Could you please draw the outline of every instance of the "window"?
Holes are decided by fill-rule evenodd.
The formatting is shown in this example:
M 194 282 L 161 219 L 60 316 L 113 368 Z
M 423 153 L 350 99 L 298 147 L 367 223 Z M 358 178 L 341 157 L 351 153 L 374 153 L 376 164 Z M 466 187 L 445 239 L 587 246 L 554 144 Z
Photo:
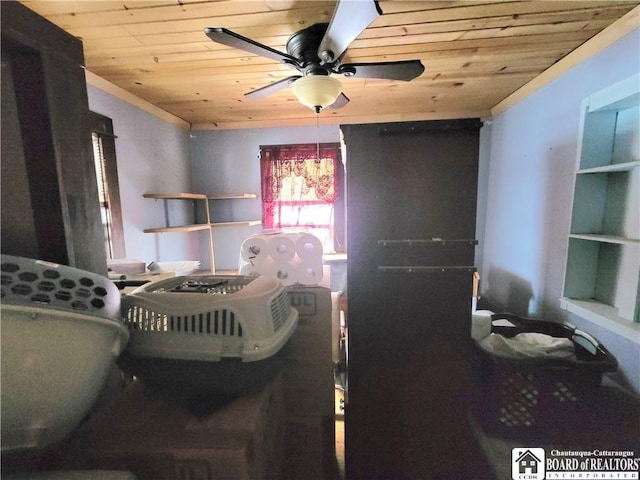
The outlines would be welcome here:
M 322 241 L 325 252 L 344 252 L 344 229 L 343 188 L 344 180 L 339 143 L 324 143 L 322 144 L 308 144 L 260 146 L 261 162 L 263 221 L 265 229 L 274 229 L 304 231 L 314 234 Z
M 93 148 L 100 206 L 101 217 L 105 242 L 105 250 L 107 259 L 126 257 L 125 251 L 117 172 L 117 166 L 115 152 L 115 138 L 111 119 L 94 112 L 90 112 Z

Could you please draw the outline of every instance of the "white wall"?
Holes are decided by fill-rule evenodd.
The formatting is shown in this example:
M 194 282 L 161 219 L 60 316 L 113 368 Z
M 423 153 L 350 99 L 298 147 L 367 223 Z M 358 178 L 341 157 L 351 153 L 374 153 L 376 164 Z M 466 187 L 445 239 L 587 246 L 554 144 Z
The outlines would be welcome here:
M 640 70 L 640 34 L 635 30 L 601 52 L 575 67 L 534 94 L 494 118 L 491 126 L 489 171 L 481 286 L 482 295 L 495 305 L 517 314 L 560 320 L 568 320 L 594 335 L 617 356 L 626 377 L 640 392 L 640 349 L 633 343 L 565 312 L 558 307 L 562 290 L 572 196 L 573 174 L 576 159 L 580 103 L 583 98 Z
M 254 193 L 258 195 L 258 199 L 217 201 L 211 203 L 213 218 L 222 221 L 254 219 L 261 220 L 262 215 L 260 195 L 261 191 L 259 152 L 259 145 L 295 144 L 297 143 L 340 142 L 339 126 L 306 127 L 296 127 L 193 132 L 191 140 L 191 163 L 194 191 L 208 194 L 231 193 Z M 216 269 L 225 270 L 236 270 L 238 265 L 240 246 L 245 239 L 261 231 L 261 226 L 227 227 L 215 228 L 213 233 L 214 237 Z M 208 239 L 203 239 L 200 244 L 200 257 L 202 262 L 208 269 Z
M 195 233 L 145 234 L 142 229 L 165 226 L 165 211 L 163 202 L 142 198 L 143 193 L 156 192 L 174 192 L 189 191 L 191 187 L 191 174 L 189 166 L 189 134 L 187 130 L 164 121 L 95 87 L 88 85 L 89 109 L 113 119 L 119 182 L 127 257 L 144 261 L 147 265 L 150 261 L 198 260 L 198 239 Z M 169 204 L 169 217 L 172 224 L 190 223 L 191 208 L 187 201 Z
M 567 246 L 573 176 L 577 146 L 580 101 L 585 97 L 640 70 L 640 35 L 636 30 L 492 120 L 481 132 L 481 141 L 478 210 L 478 237 L 480 241 L 477 263 L 480 267 L 482 295 L 496 306 L 518 314 L 558 320 L 568 320 L 599 338 L 617 357 L 628 380 L 640 391 L 640 352 L 635 344 L 568 314 L 559 308 Z M 114 119 L 127 257 L 147 261 L 159 260 L 200 259 L 204 268 L 208 268 L 208 238 L 205 232 L 181 234 L 143 234 L 142 229 L 164 225 L 165 213 L 161 203 L 141 198 L 143 193 L 155 191 L 192 191 L 206 193 L 260 193 L 259 144 L 339 142 L 339 126 L 305 127 L 192 132 L 191 139 L 187 131 L 167 123 L 96 88 L 88 86 L 90 109 Z M 235 269 L 238 263 L 239 247 L 244 239 L 259 231 L 261 227 L 214 229 L 217 269 Z M 216 210 L 220 220 L 261 219 L 261 202 L 257 200 L 222 201 Z M 175 221 L 188 214 L 181 209 L 170 213 Z
M 483 121 L 483 126 L 480 130 L 479 143 L 478 176 L 477 206 L 476 223 L 476 238 L 478 242 L 475 253 L 475 265 L 479 272 L 483 263 L 487 212 L 486 212 L 489 183 L 489 169 L 491 146 L 491 119 L 487 119 Z

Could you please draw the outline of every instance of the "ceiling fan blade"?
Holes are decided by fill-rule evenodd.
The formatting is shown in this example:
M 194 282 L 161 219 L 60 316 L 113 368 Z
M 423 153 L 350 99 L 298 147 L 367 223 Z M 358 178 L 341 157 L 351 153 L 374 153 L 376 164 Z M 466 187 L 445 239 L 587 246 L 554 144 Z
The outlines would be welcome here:
M 238 34 L 225 28 L 208 27 L 204 29 L 206 34 L 212 41 L 234 48 L 275 60 L 279 62 L 295 66 L 299 63 L 296 58 Z
M 337 98 L 335 102 L 328 107 L 328 108 L 335 109 L 340 108 L 346 105 L 350 101 L 348 97 L 343 93 L 341 93 Z
M 423 73 L 425 69 L 420 60 L 408 60 L 408 61 L 365 63 L 359 64 L 355 63 L 345 64 L 341 65 L 337 72 L 349 77 L 368 78 L 376 78 L 394 80 L 410 81 Z
M 382 13 L 376 0 L 339 0 L 337 4 L 330 23 L 318 49 L 318 57 L 325 63 L 332 63 L 341 57 L 350 44 Z
M 284 88 L 285 88 L 301 77 L 302 76 L 297 75 L 295 76 L 291 76 L 277 81 L 265 86 L 249 92 L 245 93 L 245 97 L 252 99 L 258 99 L 263 98 L 275 93 Z

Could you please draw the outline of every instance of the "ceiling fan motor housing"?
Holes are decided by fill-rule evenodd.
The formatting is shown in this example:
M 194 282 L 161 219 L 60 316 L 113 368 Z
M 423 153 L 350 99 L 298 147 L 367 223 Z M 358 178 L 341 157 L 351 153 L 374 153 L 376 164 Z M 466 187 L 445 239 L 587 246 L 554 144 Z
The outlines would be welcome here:
M 332 57 L 329 61 L 318 56 L 318 48 L 328 28 L 329 23 L 320 23 L 312 25 L 293 34 L 288 40 L 286 44 L 286 50 L 288 54 L 299 59 L 299 69 L 306 74 L 323 75 L 327 75 L 331 72 L 333 64 L 333 52 L 327 52 L 327 58 Z

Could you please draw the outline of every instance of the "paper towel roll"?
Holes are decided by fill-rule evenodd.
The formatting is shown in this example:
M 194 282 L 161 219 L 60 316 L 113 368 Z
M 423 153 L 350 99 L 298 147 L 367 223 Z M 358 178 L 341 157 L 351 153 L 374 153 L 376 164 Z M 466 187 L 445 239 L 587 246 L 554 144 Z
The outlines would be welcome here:
M 274 260 L 279 261 L 288 261 L 292 259 L 296 253 L 296 246 L 293 239 L 289 236 L 284 234 L 277 235 L 269 239 L 268 247 L 269 253 Z
M 283 286 L 289 286 L 295 284 L 297 280 L 296 266 L 289 262 L 278 261 L 280 262 L 274 262 L 269 266 L 268 273 L 264 276 L 271 276 L 275 278 L 280 281 Z
M 310 234 L 300 234 L 296 242 L 296 251 L 301 260 L 310 260 L 317 259 L 322 260 L 323 249 L 322 244 L 318 238 Z
M 260 263 L 268 258 L 269 254 L 268 244 L 264 239 L 258 236 L 254 236 L 249 238 L 242 243 L 241 248 L 241 259 L 255 265 Z
M 483 339 L 491 334 L 492 322 L 492 318 L 493 312 L 486 310 L 480 310 L 473 312 L 472 317 L 471 336 L 474 340 L 478 341 Z
M 243 262 L 245 263 L 242 263 L 239 269 L 239 275 L 254 277 L 262 276 L 264 274 L 259 269 L 247 262 Z
M 317 285 L 322 280 L 323 274 L 323 268 L 321 260 L 315 260 L 313 261 L 302 261 L 296 268 L 296 275 L 298 283 L 305 285 Z

